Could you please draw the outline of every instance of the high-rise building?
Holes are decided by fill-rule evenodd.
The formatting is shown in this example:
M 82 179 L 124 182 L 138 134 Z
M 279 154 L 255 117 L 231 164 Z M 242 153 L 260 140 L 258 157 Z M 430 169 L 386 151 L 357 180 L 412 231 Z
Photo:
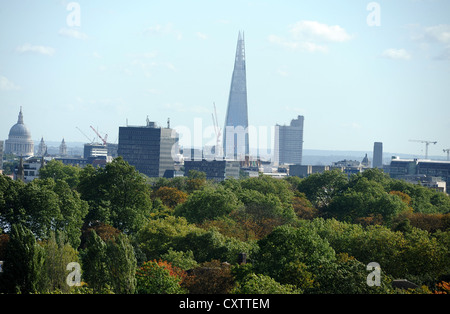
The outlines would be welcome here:
M 244 160 L 249 154 L 248 116 L 247 99 L 246 72 L 245 50 L 244 33 L 239 32 L 235 57 L 234 69 L 233 71 L 229 95 L 227 111 L 224 131 L 223 143 L 224 157 L 228 159 L 239 160 Z
M 32 139 L 31 134 L 27 127 L 25 126 L 23 117 L 22 108 L 20 110 L 17 123 L 11 127 L 8 138 L 5 143 L 5 154 L 14 154 L 18 156 L 29 157 L 34 155 L 34 143 Z
M 303 139 L 303 135 L 304 117 L 300 115 L 295 119 L 291 120 L 290 126 L 282 125 L 275 125 L 274 152 L 274 163 L 279 165 L 284 164 L 293 164 L 302 165 Z
M 383 146 L 382 142 L 376 142 L 374 143 L 373 156 L 373 160 L 372 167 L 375 168 L 382 168 L 383 166 Z
M 174 129 L 157 127 L 155 123 L 148 120 L 146 126 L 128 126 L 119 128 L 119 134 L 118 155 L 124 157 L 122 158 L 137 169 L 140 172 L 150 177 L 162 177 L 166 175 L 166 172 L 174 172 L 174 160 L 173 156 L 178 153 L 178 135 Z

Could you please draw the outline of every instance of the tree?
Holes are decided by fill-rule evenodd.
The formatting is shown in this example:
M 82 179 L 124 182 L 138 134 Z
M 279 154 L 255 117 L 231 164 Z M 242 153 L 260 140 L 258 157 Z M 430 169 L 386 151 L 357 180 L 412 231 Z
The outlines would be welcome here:
M 331 216 L 343 221 L 354 222 L 358 219 L 364 217 L 375 217 L 379 214 L 383 219 L 384 223 L 391 223 L 395 216 L 403 212 L 409 211 L 408 205 L 397 195 L 387 193 L 381 184 L 374 181 L 369 181 L 367 178 L 363 177 L 355 183 L 344 192 L 334 197 L 330 202 L 327 211 Z
M 137 287 L 136 292 L 140 294 L 181 294 L 186 292 L 180 285 L 182 281 L 186 276 L 185 272 L 178 268 L 171 265 L 171 264 L 161 260 L 153 260 L 144 263 L 141 267 L 137 269 L 136 275 L 137 281 Z
M 162 187 L 161 187 L 153 193 L 153 197 L 155 198 L 159 198 L 165 206 L 170 207 L 168 208 L 173 208 L 179 204 L 183 203 L 187 200 L 188 194 L 173 187 L 168 187 L 164 186 Z
M 19 180 L 12 180 L 11 178 L 4 175 L 0 175 L 0 228 L 4 230 L 9 230 L 13 224 L 22 224 L 26 223 L 27 217 L 26 213 L 21 203 L 20 196 L 25 185 L 26 184 Z
M 70 243 L 74 247 L 79 247 L 80 229 L 88 210 L 88 204 L 82 200 L 78 192 L 71 189 L 65 181 L 49 179 L 36 179 L 31 182 L 26 184 L 13 181 L 0 175 L 0 227 L 9 229 L 12 224 L 22 224 L 33 232 L 35 236 L 41 239 L 46 239 L 50 236 L 52 232 L 63 231 L 68 235 Z
M 335 252 L 328 242 L 320 237 L 312 228 L 297 228 L 290 226 L 281 226 L 276 228 L 266 237 L 258 241 L 259 250 L 254 259 L 254 265 L 257 272 L 270 276 L 282 284 L 295 284 L 296 279 L 286 275 L 286 271 L 293 268 L 290 266 L 305 264 L 306 268 L 302 270 L 306 276 L 311 276 L 303 271 L 307 271 L 314 275 L 322 265 L 335 261 Z
M 151 260 L 159 258 L 163 254 L 167 253 L 171 248 L 175 249 L 181 239 L 185 238 L 187 234 L 193 231 L 200 231 L 203 230 L 190 223 L 183 217 L 168 216 L 168 217 L 148 221 L 135 236 L 135 241 L 146 257 L 147 260 Z
M 104 168 L 94 168 L 88 165 L 81 171 L 79 189 L 83 199 L 89 203 L 89 212 L 85 219 L 88 221 L 100 221 L 104 223 L 109 224 L 127 234 L 133 233 L 140 229 L 145 222 L 150 213 L 152 206 L 152 201 L 150 197 L 150 189 L 145 180 L 137 171 L 120 157 L 107 164 Z
M 233 288 L 232 293 L 239 294 L 298 294 L 302 293 L 302 290 L 293 285 L 281 284 L 276 281 L 272 278 L 266 275 L 252 273 L 246 277 L 245 277 L 243 281 L 238 283 L 237 287 Z
M 65 181 L 72 189 L 76 189 L 79 183 L 80 179 L 80 174 L 81 168 L 69 165 L 64 165 L 61 161 L 57 160 L 51 160 L 45 165 L 39 169 L 39 177 L 42 179 L 46 179 L 50 178 L 56 181 L 61 180 Z
M 69 243 L 65 234 L 61 232 L 57 232 L 57 234 L 53 233 L 47 240 L 42 243 L 45 253 L 45 258 L 43 268 L 42 280 L 44 281 L 41 291 L 44 293 L 49 293 L 55 291 L 60 291 L 64 293 L 70 292 L 71 288 L 66 282 L 66 280 L 68 273 L 66 268 L 69 263 L 74 262 L 79 262 L 78 253 Z
M 106 242 L 106 266 L 110 280 L 111 287 L 116 294 L 132 294 L 135 292 L 136 284 L 136 280 L 135 276 L 137 263 L 133 247 L 130 241 L 126 235 L 120 232 L 115 238 L 111 239 Z
M 45 255 L 44 250 L 36 241 L 35 237 L 31 231 L 22 225 L 14 224 L 11 228 L 10 238 L 6 249 L 3 267 L 3 273 L 1 277 L 1 291 L 7 293 L 18 293 L 27 294 L 39 292 L 42 285 L 42 272 Z
M 227 190 L 220 186 L 214 187 L 216 188 L 209 187 L 192 192 L 186 201 L 175 208 L 175 216 L 182 216 L 192 223 L 201 223 L 205 220 L 211 220 L 228 215 L 229 214 L 240 205 L 238 199 L 231 191 Z
M 82 278 L 95 293 L 101 293 L 110 288 L 109 281 L 109 275 L 106 263 L 106 243 L 97 235 L 95 231 L 91 231 L 91 235 L 88 239 L 86 249 L 81 251 L 82 269 L 83 269 Z
M 136 265 L 136 259 L 133 248 L 127 236 L 122 233 L 111 239 L 107 240 L 106 244 L 92 229 L 90 237 L 87 239 L 86 249 L 82 250 L 81 254 L 83 266 L 83 277 L 95 293 L 103 293 L 111 288 L 113 292 L 122 294 L 129 293 L 134 293 L 136 285 L 135 277 Z
M 315 208 L 321 209 L 326 208 L 334 197 L 342 192 L 346 186 L 348 182 L 348 180 L 345 174 L 338 170 L 333 170 L 329 171 L 326 171 L 322 173 L 315 173 L 300 181 L 298 185 L 298 191 L 305 194 L 308 199 L 312 203 Z
M 202 263 L 188 274 L 182 283 L 182 287 L 188 290 L 190 294 L 228 294 L 234 286 L 234 279 L 232 274 L 230 265 L 226 263 L 222 263 L 218 260 L 211 260 L 211 261 Z

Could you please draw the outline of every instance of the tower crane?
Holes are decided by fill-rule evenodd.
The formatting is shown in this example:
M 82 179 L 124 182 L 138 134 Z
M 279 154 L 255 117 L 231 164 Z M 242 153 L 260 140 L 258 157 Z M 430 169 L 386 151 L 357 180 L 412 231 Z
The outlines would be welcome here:
M 80 132 L 81 133 L 89 140 L 89 143 L 91 143 L 95 140 L 91 140 L 79 127 L 76 127 Z
M 214 112 L 212 115 L 213 124 L 215 132 L 216 138 L 215 156 L 221 156 L 221 147 L 220 141 L 221 135 L 221 130 L 218 123 L 217 116 L 216 106 L 214 102 Z
M 97 135 L 102 141 L 104 146 L 108 145 L 107 144 L 107 139 L 108 135 L 106 134 L 104 139 L 101 135 L 100 135 L 96 129 L 91 126 L 90 126 L 91 128 Z
M 447 161 L 449 161 L 450 159 L 450 148 L 448 149 L 444 149 L 443 151 L 447 153 Z
M 425 159 L 428 159 L 428 148 L 429 144 L 437 144 L 437 141 L 433 141 L 417 140 L 409 140 L 412 142 L 418 142 L 425 143 L 426 145 L 425 155 Z

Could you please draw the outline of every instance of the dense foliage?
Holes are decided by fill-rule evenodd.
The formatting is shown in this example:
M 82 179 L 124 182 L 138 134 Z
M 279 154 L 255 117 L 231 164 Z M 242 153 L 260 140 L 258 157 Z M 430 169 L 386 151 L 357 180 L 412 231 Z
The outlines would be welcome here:
M 306 178 L 291 177 L 276 179 L 266 176 L 227 180 L 219 183 L 207 180 L 203 173 L 193 171 L 187 176 L 170 179 L 144 177 L 120 157 L 102 168 L 65 166 L 61 162 L 51 161 L 41 171 L 41 177 L 29 183 L 14 181 L 6 176 L 0 176 L 0 260 L 4 261 L 0 281 L 0 293 L 110 293 L 131 294 L 220 293 L 335 294 L 448 293 L 450 277 L 450 199 L 448 195 L 421 186 L 392 179 L 380 170 L 370 169 L 349 178 L 339 171 L 329 171 L 312 175 Z M 69 263 L 78 263 L 81 267 L 81 282 L 76 285 L 68 285 Z M 374 261 L 381 267 L 381 279 L 378 285 L 368 285 L 370 272 L 366 266 Z M 419 286 L 413 290 L 402 290 L 393 285 L 394 279 L 406 279 Z M 247 263 L 240 263 L 241 253 L 245 253 Z

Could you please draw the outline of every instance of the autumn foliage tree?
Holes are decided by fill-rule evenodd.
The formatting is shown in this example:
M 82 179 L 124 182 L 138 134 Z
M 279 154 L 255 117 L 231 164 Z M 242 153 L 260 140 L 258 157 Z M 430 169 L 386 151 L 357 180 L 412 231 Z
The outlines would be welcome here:
M 186 276 L 186 272 L 179 268 L 172 265 L 172 264 L 162 260 L 158 260 L 146 261 L 142 266 L 138 268 L 136 272 L 137 288 L 137 294 L 178 294 L 186 292 L 181 287 L 181 283 Z
M 165 206 L 170 207 L 168 208 L 173 208 L 179 204 L 183 203 L 187 200 L 188 196 L 188 194 L 174 187 L 172 187 L 162 186 L 152 194 L 153 198 L 159 198 Z

